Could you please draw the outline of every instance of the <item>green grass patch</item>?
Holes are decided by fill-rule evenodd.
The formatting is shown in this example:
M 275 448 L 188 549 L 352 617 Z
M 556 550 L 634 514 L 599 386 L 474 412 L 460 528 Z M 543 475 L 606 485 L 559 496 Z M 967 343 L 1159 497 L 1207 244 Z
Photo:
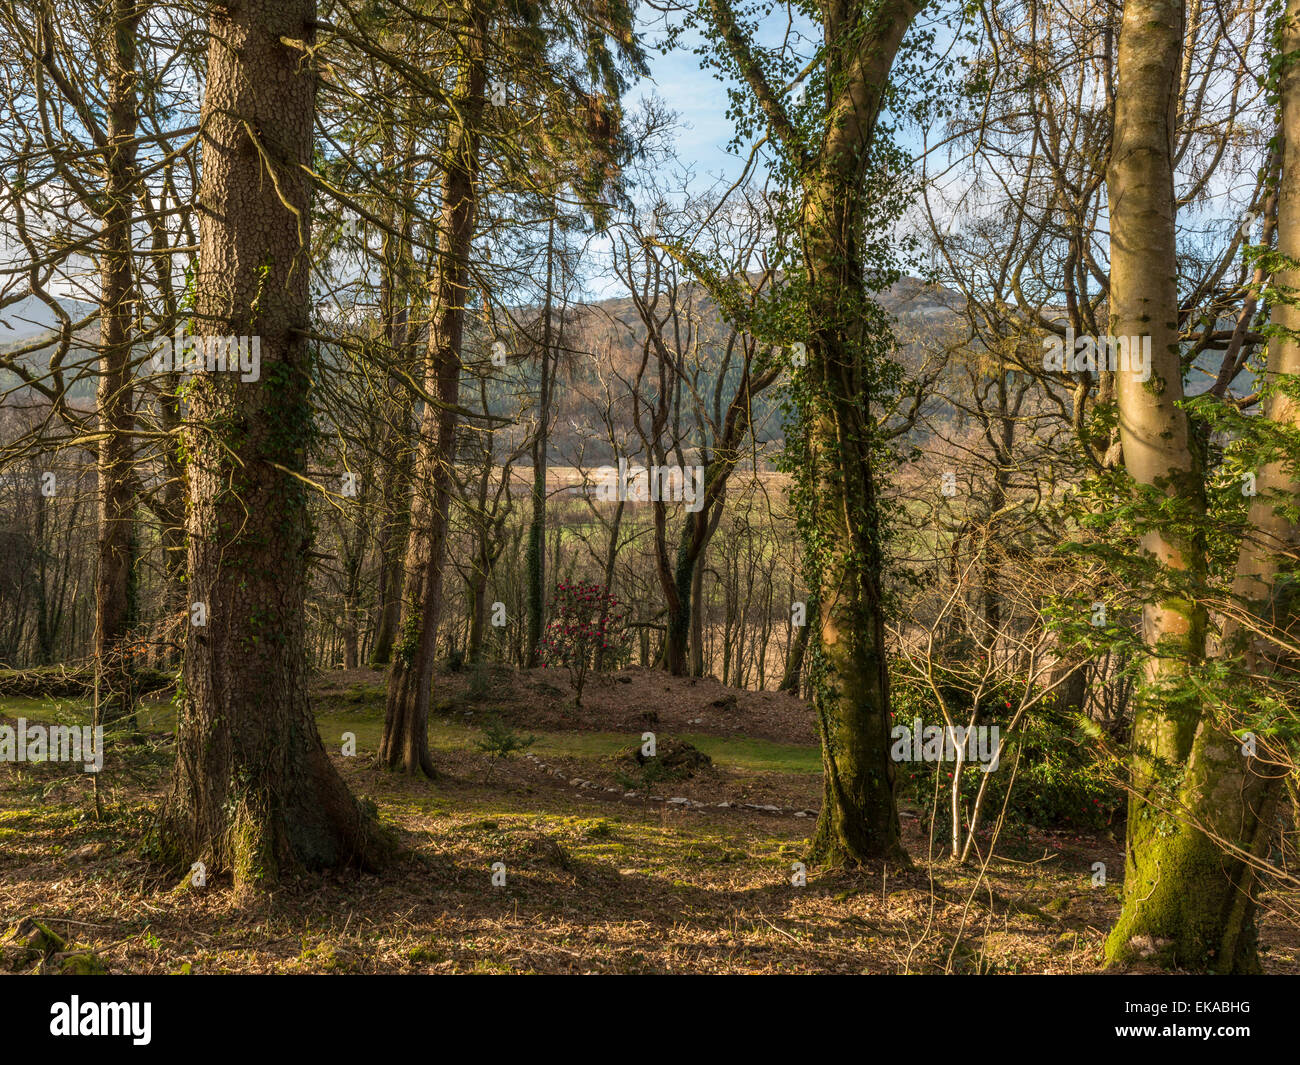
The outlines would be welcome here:
M 768 740 L 686 733 L 676 736 L 710 756 L 715 764 L 744 771 L 818 774 L 822 771 L 820 750 L 815 747 L 775 743 Z M 536 732 L 536 743 L 530 748 L 544 761 L 553 758 L 600 760 L 610 757 L 640 738 L 639 734 L 620 732 Z M 358 753 L 377 751 L 382 733 L 382 712 L 381 708 L 371 712 L 332 712 L 317 717 L 326 747 L 341 746 L 344 731 L 356 734 Z M 430 746 L 433 751 L 471 749 L 482 733 L 475 726 L 435 719 L 429 725 Z
M 30 697 L 0 697 L 0 716 L 14 718 L 22 717 L 31 723 L 75 725 L 89 725 L 93 716 L 93 703 L 86 698 L 52 696 Z M 140 728 L 146 732 L 175 732 L 176 710 L 168 700 L 148 700 L 140 703 L 137 709 Z
M 672 734 L 707 754 L 718 765 L 745 771 L 817 774 L 822 770 L 820 752 L 817 747 L 775 743 L 768 740 L 694 733 Z M 358 753 L 375 753 L 382 737 L 384 707 L 382 697 L 373 701 L 350 699 L 343 703 L 328 699 L 318 706 L 317 719 L 324 744 L 333 751 L 341 746 L 343 732 L 355 733 Z M 640 738 L 640 734 L 624 732 L 541 732 L 532 748 L 542 759 L 560 757 L 593 760 L 606 759 Z M 0 714 L 48 724 L 87 724 L 91 719 L 91 704 L 83 699 L 59 697 L 0 697 Z M 482 732 L 471 724 L 435 718 L 429 724 L 430 747 L 435 751 L 472 749 Z M 172 732 L 175 725 L 175 710 L 167 701 L 143 703 L 139 710 L 141 727 L 147 732 Z

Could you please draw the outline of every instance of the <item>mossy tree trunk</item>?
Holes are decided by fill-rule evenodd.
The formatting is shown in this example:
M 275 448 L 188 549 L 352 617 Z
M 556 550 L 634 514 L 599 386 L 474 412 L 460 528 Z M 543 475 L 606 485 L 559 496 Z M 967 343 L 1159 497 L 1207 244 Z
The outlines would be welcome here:
M 853 865 L 876 859 L 903 859 L 894 794 L 894 767 L 889 755 L 889 691 L 881 581 L 883 558 L 876 483 L 871 396 L 864 383 L 865 324 L 869 317 L 856 243 L 861 221 L 852 198 L 845 195 L 849 168 L 865 146 L 847 145 L 805 195 L 803 219 L 811 336 L 808 371 L 814 398 L 809 405 L 807 429 L 812 492 L 806 522 L 818 557 L 817 611 L 811 689 L 823 748 L 824 797 L 813 845 L 813 858 L 826 863 Z
M 858 865 L 877 859 L 906 860 L 900 839 L 894 791 L 894 767 L 889 755 L 889 690 L 880 576 L 882 564 L 867 398 L 842 389 L 853 361 L 829 316 L 811 319 L 829 323 L 814 334 L 809 369 L 830 396 L 809 427 L 811 450 L 815 464 L 813 509 L 807 518 L 815 541 L 823 545 L 815 624 L 811 686 L 823 752 L 824 794 L 812 848 L 813 859 L 831 865 Z M 834 306 L 844 309 L 848 292 L 842 290 Z
M 1268 855 L 1274 814 L 1280 798 L 1282 779 L 1275 766 L 1243 756 L 1239 740 L 1228 731 L 1235 722 L 1217 721 L 1214 729 L 1204 722 L 1193 746 L 1191 790 L 1185 800 L 1211 834 L 1233 842 L 1238 850 L 1222 855 L 1223 873 L 1235 888 L 1217 935 L 1214 969 L 1221 972 L 1259 972 L 1255 918 L 1260 865 Z M 1300 453 L 1280 451 L 1260 467 L 1236 570 L 1232 596 L 1253 622 L 1247 626 L 1230 619 L 1221 640 L 1227 654 L 1240 654 L 1247 676 L 1293 680 L 1300 670 L 1293 648 L 1300 644 L 1300 598 L 1296 584 L 1300 544 Z M 1277 247 L 1281 264 L 1300 264 L 1300 61 L 1300 0 L 1289 0 L 1278 33 L 1278 51 L 1292 59 L 1278 68 L 1279 123 L 1277 149 L 1282 163 L 1275 192 Z M 1265 381 L 1271 390 L 1262 413 L 1281 435 L 1300 436 L 1300 402 L 1295 391 L 1300 375 L 1300 269 L 1282 267 L 1273 272 L 1273 289 L 1281 295 L 1269 313 L 1277 331 L 1268 344 Z
M 1110 250 L 1110 334 L 1117 337 L 1151 337 L 1151 378 L 1144 383 L 1135 372 L 1118 372 L 1116 386 L 1125 467 L 1136 483 L 1183 502 L 1191 522 L 1151 524 L 1141 539 L 1141 552 L 1185 582 L 1205 573 L 1204 546 L 1193 533 L 1178 535 L 1204 515 L 1202 477 L 1187 416 L 1179 405 L 1183 398 L 1179 338 L 1173 149 L 1178 84 L 1185 25 L 1184 0 L 1125 0 L 1119 40 L 1112 153 L 1107 177 L 1112 236 Z M 1191 908 L 1214 909 L 1214 903 L 1203 896 L 1188 897 L 1188 875 L 1201 871 L 1209 852 L 1182 827 L 1173 811 L 1195 734 L 1200 705 L 1182 683 L 1205 651 L 1205 621 L 1201 608 L 1189 599 L 1172 595 L 1143 607 L 1143 637 L 1149 654 L 1133 726 L 1124 907 L 1106 945 L 1109 960 L 1121 961 L 1174 944 L 1183 952 L 1192 927 L 1203 920 Z
M 1187 677 L 1206 654 L 1206 617 L 1196 591 L 1206 574 L 1207 554 L 1202 532 L 1205 510 L 1201 448 L 1184 411 L 1179 335 L 1173 160 L 1177 99 L 1186 17 L 1182 0 L 1126 0 L 1120 36 L 1114 135 L 1108 182 L 1111 223 L 1111 336 L 1151 336 L 1151 381 L 1120 369 L 1116 382 L 1124 463 L 1136 484 L 1175 500 L 1185 520 L 1152 522 L 1141 540 L 1142 551 L 1185 590 L 1144 605 L 1143 635 L 1149 655 L 1134 722 L 1123 908 L 1105 946 L 1111 965 L 1141 960 L 1160 965 L 1238 972 L 1258 972 L 1254 924 L 1254 879 L 1249 858 L 1266 843 L 1270 804 L 1265 779 L 1253 773 L 1225 723 L 1204 710 Z M 1242 598 L 1251 598 L 1243 583 L 1258 561 L 1248 543 L 1243 545 L 1237 585 Z M 1257 502 L 1251 522 L 1267 524 Z M 1275 489 L 1288 478 L 1273 476 Z
M 869 312 L 858 241 L 864 220 L 864 182 L 876 124 L 894 56 L 920 5 L 906 0 L 886 0 L 865 12 L 860 4 L 827 4 L 828 82 L 837 91 L 829 110 L 824 143 L 804 182 L 801 224 L 810 331 L 807 372 L 814 400 L 806 421 L 814 500 L 806 520 L 820 557 L 812 692 L 823 747 L 824 797 L 812 847 L 812 859 L 831 865 L 857 865 L 880 859 L 905 861 L 894 794 L 894 767 L 889 755 L 890 710 L 881 579 L 883 563 L 875 471 L 875 438 L 867 354 Z
M 156 831 L 162 857 L 181 868 L 202 861 L 210 872 L 230 872 L 238 888 L 268 886 L 290 869 L 380 864 L 386 849 L 371 817 L 352 796 L 326 753 L 309 706 L 304 638 L 304 603 L 311 538 L 305 473 L 311 427 L 309 325 L 309 232 L 315 81 L 307 56 L 314 42 L 315 0 L 252 0 L 214 11 L 209 20 L 208 80 L 203 105 L 200 240 L 194 332 L 203 337 L 260 337 L 261 379 L 245 383 L 230 372 L 196 373 L 189 399 L 187 514 L 189 598 L 204 607 L 206 625 L 187 625 L 175 770 Z
M 1169 836 L 1147 843 L 1135 887 L 1151 898 L 1128 906 L 1108 941 L 1108 954 L 1117 961 L 1134 957 L 1134 935 L 1160 940 L 1158 957 L 1167 963 L 1206 968 L 1217 973 L 1259 973 L 1256 917 L 1260 867 L 1267 857 L 1280 780 L 1276 769 L 1247 755 L 1231 728 L 1243 724 L 1206 711 L 1198 724 L 1177 805 L 1185 821 Z M 1295 647 L 1300 611 L 1290 576 L 1300 555 L 1300 529 L 1294 517 L 1300 498 L 1300 476 L 1295 455 L 1277 454 L 1259 468 L 1231 594 L 1247 623 L 1234 616 L 1226 619 L 1221 644 L 1232 663 L 1245 667 L 1235 680 L 1295 675 L 1297 662 L 1286 646 Z M 1278 248 L 1282 263 L 1300 262 L 1300 69 L 1293 63 L 1279 68 L 1281 178 L 1276 192 Z M 1274 289 L 1281 294 L 1271 316 L 1278 332 L 1269 340 L 1265 379 L 1270 388 L 1300 379 L 1300 308 L 1294 303 L 1300 287 L 1300 271 L 1282 268 L 1274 273 Z M 1300 403 L 1283 389 L 1271 390 L 1264 404 L 1264 418 L 1284 433 L 1300 433 Z M 1278 41 L 1282 54 L 1300 55 L 1300 0 L 1289 0 Z
M 812 859 L 826 864 L 852 866 L 883 859 L 904 862 L 889 753 L 889 695 L 881 588 L 881 527 L 875 482 L 876 442 L 872 411 L 870 310 L 859 241 L 865 220 L 868 163 L 888 78 L 904 35 L 923 5 L 923 0 L 831 0 L 821 5 L 828 107 L 814 145 L 792 120 L 728 0 L 708 0 L 712 22 L 786 158 L 802 198 L 799 222 L 808 328 L 806 381 L 801 413 L 807 448 L 809 499 L 802 523 L 805 547 L 815 569 L 816 627 L 811 684 L 823 750 L 824 798 L 812 846 Z

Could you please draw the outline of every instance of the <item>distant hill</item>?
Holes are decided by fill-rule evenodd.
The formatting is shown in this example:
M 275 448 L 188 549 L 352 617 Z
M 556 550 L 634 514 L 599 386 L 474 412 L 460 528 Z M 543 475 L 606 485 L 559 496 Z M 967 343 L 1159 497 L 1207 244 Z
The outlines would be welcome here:
M 0 349 L 12 347 L 57 330 L 59 326 L 58 318 L 46 303 L 33 296 L 28 296 L 0 311 Z M 59 301 L 62 308 L 74 322 L 79 322 L 96 310 L 96 304 L 70 299 Z
M 612 416 L 622 427 L 625 447 L 639 451 L 640 442 L 633 432 L 631 399 L 613 378 L 634 381 L 646 339 L 646 330 L 630 297 L 616 297 L 572 308 L 564 330 L 562 346 L 565 352 L 555 396 L 556 419 L 551 448 L 554 462 L 576 462 L 580 453 L 585 464 L 607 462 L 611 456 L 602 421 L 606 382 L 612 382 Z M 882 305 L 897 318 L 901 360 L 912 369 L 920 363 L 921 339 L 955 327 L 962 300 L 955 292 L 928 285 L 916 278 L 904 278 L 878 297 Z M 699 378 L 694 391 L 711 407 L 723 362 L 729 328 L 711 297 L 698 286 L 683 287 L 681 297 L 698 329 L 694 337 L 682 336 L 684 347 L 698 341 Z M 756 438 L 760 444 L 777 445 L 782 438 L 782 389 L 777 384 L 755 398 L 753 413 Z M 722 391 L 723 407 L 735 390 L 741 370 L 733 356 Z M 537 390 L 537 374 L 524 359 L 519 371 L 527 389 Z M 653 398 L 656 373 L 652 359 L 643 382 L 648 400 Z M 690 413 L 683 433 L 698 442 Z M 684 392 L 684 404 L 691 410 L 691 392 Z
M 634 379 L 647 335 L 630 296 L 570 306 L 560 340 L 565 351 L 558 371 L 550 454 L 552 463 L 594 465 L 613 461 L 613 452 L 602 419 L 607 406 L 621 452 L 636 453 L 642 449 L 633 425 L 631 398 L 626 385 Z M 901 356 L 905 363 L 914 363 L 915 340 L 932 331 L 952 327 L 961 304 L 957 294 L 906 277 L 881 295 L 880 302 L 898 318 Z M 723 363 L 729 330 L 712 299 L 699 285 L 684 286 L 681 294 L 695 328 L 696 355 L 687 362 L 699 371 L 693 389 L 711 409 Z M 57 330 L 58 318 L 42 301 L 29 297 L 0 312 L 0 351 L 26 345 Z M 518 351 L 508 374 L 492 386 L 492 407 L 499 413 L 515 414 L 537 393 L 539 372 L 536 360 Z M 771 458 L 782 438 L 782 390 L 778 385 L 755 397 L 753 408 L 754 431 L 761 452 Z M 79 406 L 94 398 L 93 361 L 98 329 L 93 322 L 80 332 L 67 364 L 85 367 L 70 396 Z M 695 424 L 691 389 L 683 391 L 684 416 L 682 426 L 688 457 L 702 442 Z M 740 378 L 739 361 L 733 356 L 721 391 L 723 411 Z M 61 305 L 75 323 L 92 314 L 94 304 L 69 299 Z M 658 365 L 652 357 L 643 385 L 643 402 L 653 402 Z M 0 388 L 16 400 L 26 392 L 12 374 L 0 372 Z M 24 363 L 37 373 L 45 367 L 49 355 L 43 350 L 26 355 Z M 522 429 L 500 433 L 499 450 L 504 453 Z M 467 340 L 466 363 L 481 361 L 474 350 L 483 340 Z M 142 352 L 141 374 L 151 372 Z M 465 392 L 462 401 L 474 402 Z

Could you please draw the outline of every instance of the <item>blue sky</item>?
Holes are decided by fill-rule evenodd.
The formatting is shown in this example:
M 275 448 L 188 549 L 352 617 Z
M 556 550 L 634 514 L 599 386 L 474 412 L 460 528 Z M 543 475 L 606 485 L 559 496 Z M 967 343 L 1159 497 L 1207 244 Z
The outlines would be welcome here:
M 701 70 L 699 58 L 693 50 L 702 37 L 697 32 L 682 36 L 675 48 L 665 54 L 653 47 L 663 39 L 662 25 L 641 21 L 639 25 L 650 73 L 630 86 L 624 98 L 625 113 L 634 114 L 650 97 L 658 97 L 677 117 L 672 139 L 678 164 L 691 168 L 690 193 L 700 194 L 718 185 L 728 186 L 740 176 L 746 160 L 726 150 L 734 129 L 726 114 L 728 103 L 727 89 L 715 69 Z M 598 236 L 591 241 L 586 281 L 587 297 L 600 299 L 622 296 L 624 286 L 607 270 L 608 241 Z
M 664 56 L 655 51 L 649 52 L 650 78 L 642 79 L 628 94 L 627 105 L 635 109 L 648 95 L 657 94 L 673 110 L 679 114 L 679 127 L 676 138 L 677 152 L 681 160 L 693 162 L 698 172 L 697 179 L 711 184 L 710 178 L 720 175 L 732 181 L 740 174 L 743 161 L 725 151 L 732 134 L 731 122 L 726 117 L 727 93 L 715 70 L 700 70 L 698 57 L 690 50 L 699 38 L 697 34 L 683 41 L 684 47 L 678 47 Z

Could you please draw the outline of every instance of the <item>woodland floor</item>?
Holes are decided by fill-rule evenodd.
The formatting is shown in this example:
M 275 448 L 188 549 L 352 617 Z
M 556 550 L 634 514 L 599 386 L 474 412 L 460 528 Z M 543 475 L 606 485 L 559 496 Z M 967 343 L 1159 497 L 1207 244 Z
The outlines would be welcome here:
M 638 670 L 592 682 L 581 713 L 566 707 L 568 686 L 554 674 L 505 671 L 443 676 L 431 738 L 440 779 L 408 780 L 377 769 L 373 757 L 382 724 L 383 674 L 362 670 L 319 677 L 314 696 L 322 736 L 355 793 L 371 798 L 406 850 L 384 874 L 304 876 L 266 897 L 238 897 L 220 876 L 200 891 L 140 859 L 139 842 L 162 795 L 171 758 L 169 709 L 164 703 L 143 716 L 148 743 L 113 747 L 100 780 L 102 815 L 96 818 L 90 776 L 68 766 L 0 765 L 0 972 L 58 968 L 60 954 L 34 964 L 2 939 L 23 918 L 39 920 L 67 941 L 66 951 L 92 951 L 111 973 L 347 972 L 930 973 L 1097 973 L 1103 935 L 1117 913 L 1122 854 L 1115 837 L 1005 829 L 984 869 L 924 858 L 932 849 L 914 809 L 902 819 L 913 870 L 851 874 L 810 870 L 805 888 L 790 884 L 791 865 L 804 857 L 820 798 L 820 760 L 807 707 L 791 696 L 737 691 Z M 700 747 L 715 763 L 688 779 L 655 783 L 653 799 L 625 797 L 628 777 L 612 757 L 647 730 Z M 1271 973 L 1300 973 L 1300 933 L 1278 914 L 1299 900 L 1265 897 L 1261 927 L 1264 967 Z M 491 712 L 538 739 L 533 747 L 494 766 L 474 745 L 478 722 Z M 0 699 L 0 721 L 79 720 L 85 708 L 74 699 Z M 1091 863 L 1101 860 L 1113 872 L 1106 888 L 1090 887 Z M 342 732 L 357 735 L 357 757 L 338 756 Z M 506 886 L 490 884 L 495 861 L 506 864 Z

